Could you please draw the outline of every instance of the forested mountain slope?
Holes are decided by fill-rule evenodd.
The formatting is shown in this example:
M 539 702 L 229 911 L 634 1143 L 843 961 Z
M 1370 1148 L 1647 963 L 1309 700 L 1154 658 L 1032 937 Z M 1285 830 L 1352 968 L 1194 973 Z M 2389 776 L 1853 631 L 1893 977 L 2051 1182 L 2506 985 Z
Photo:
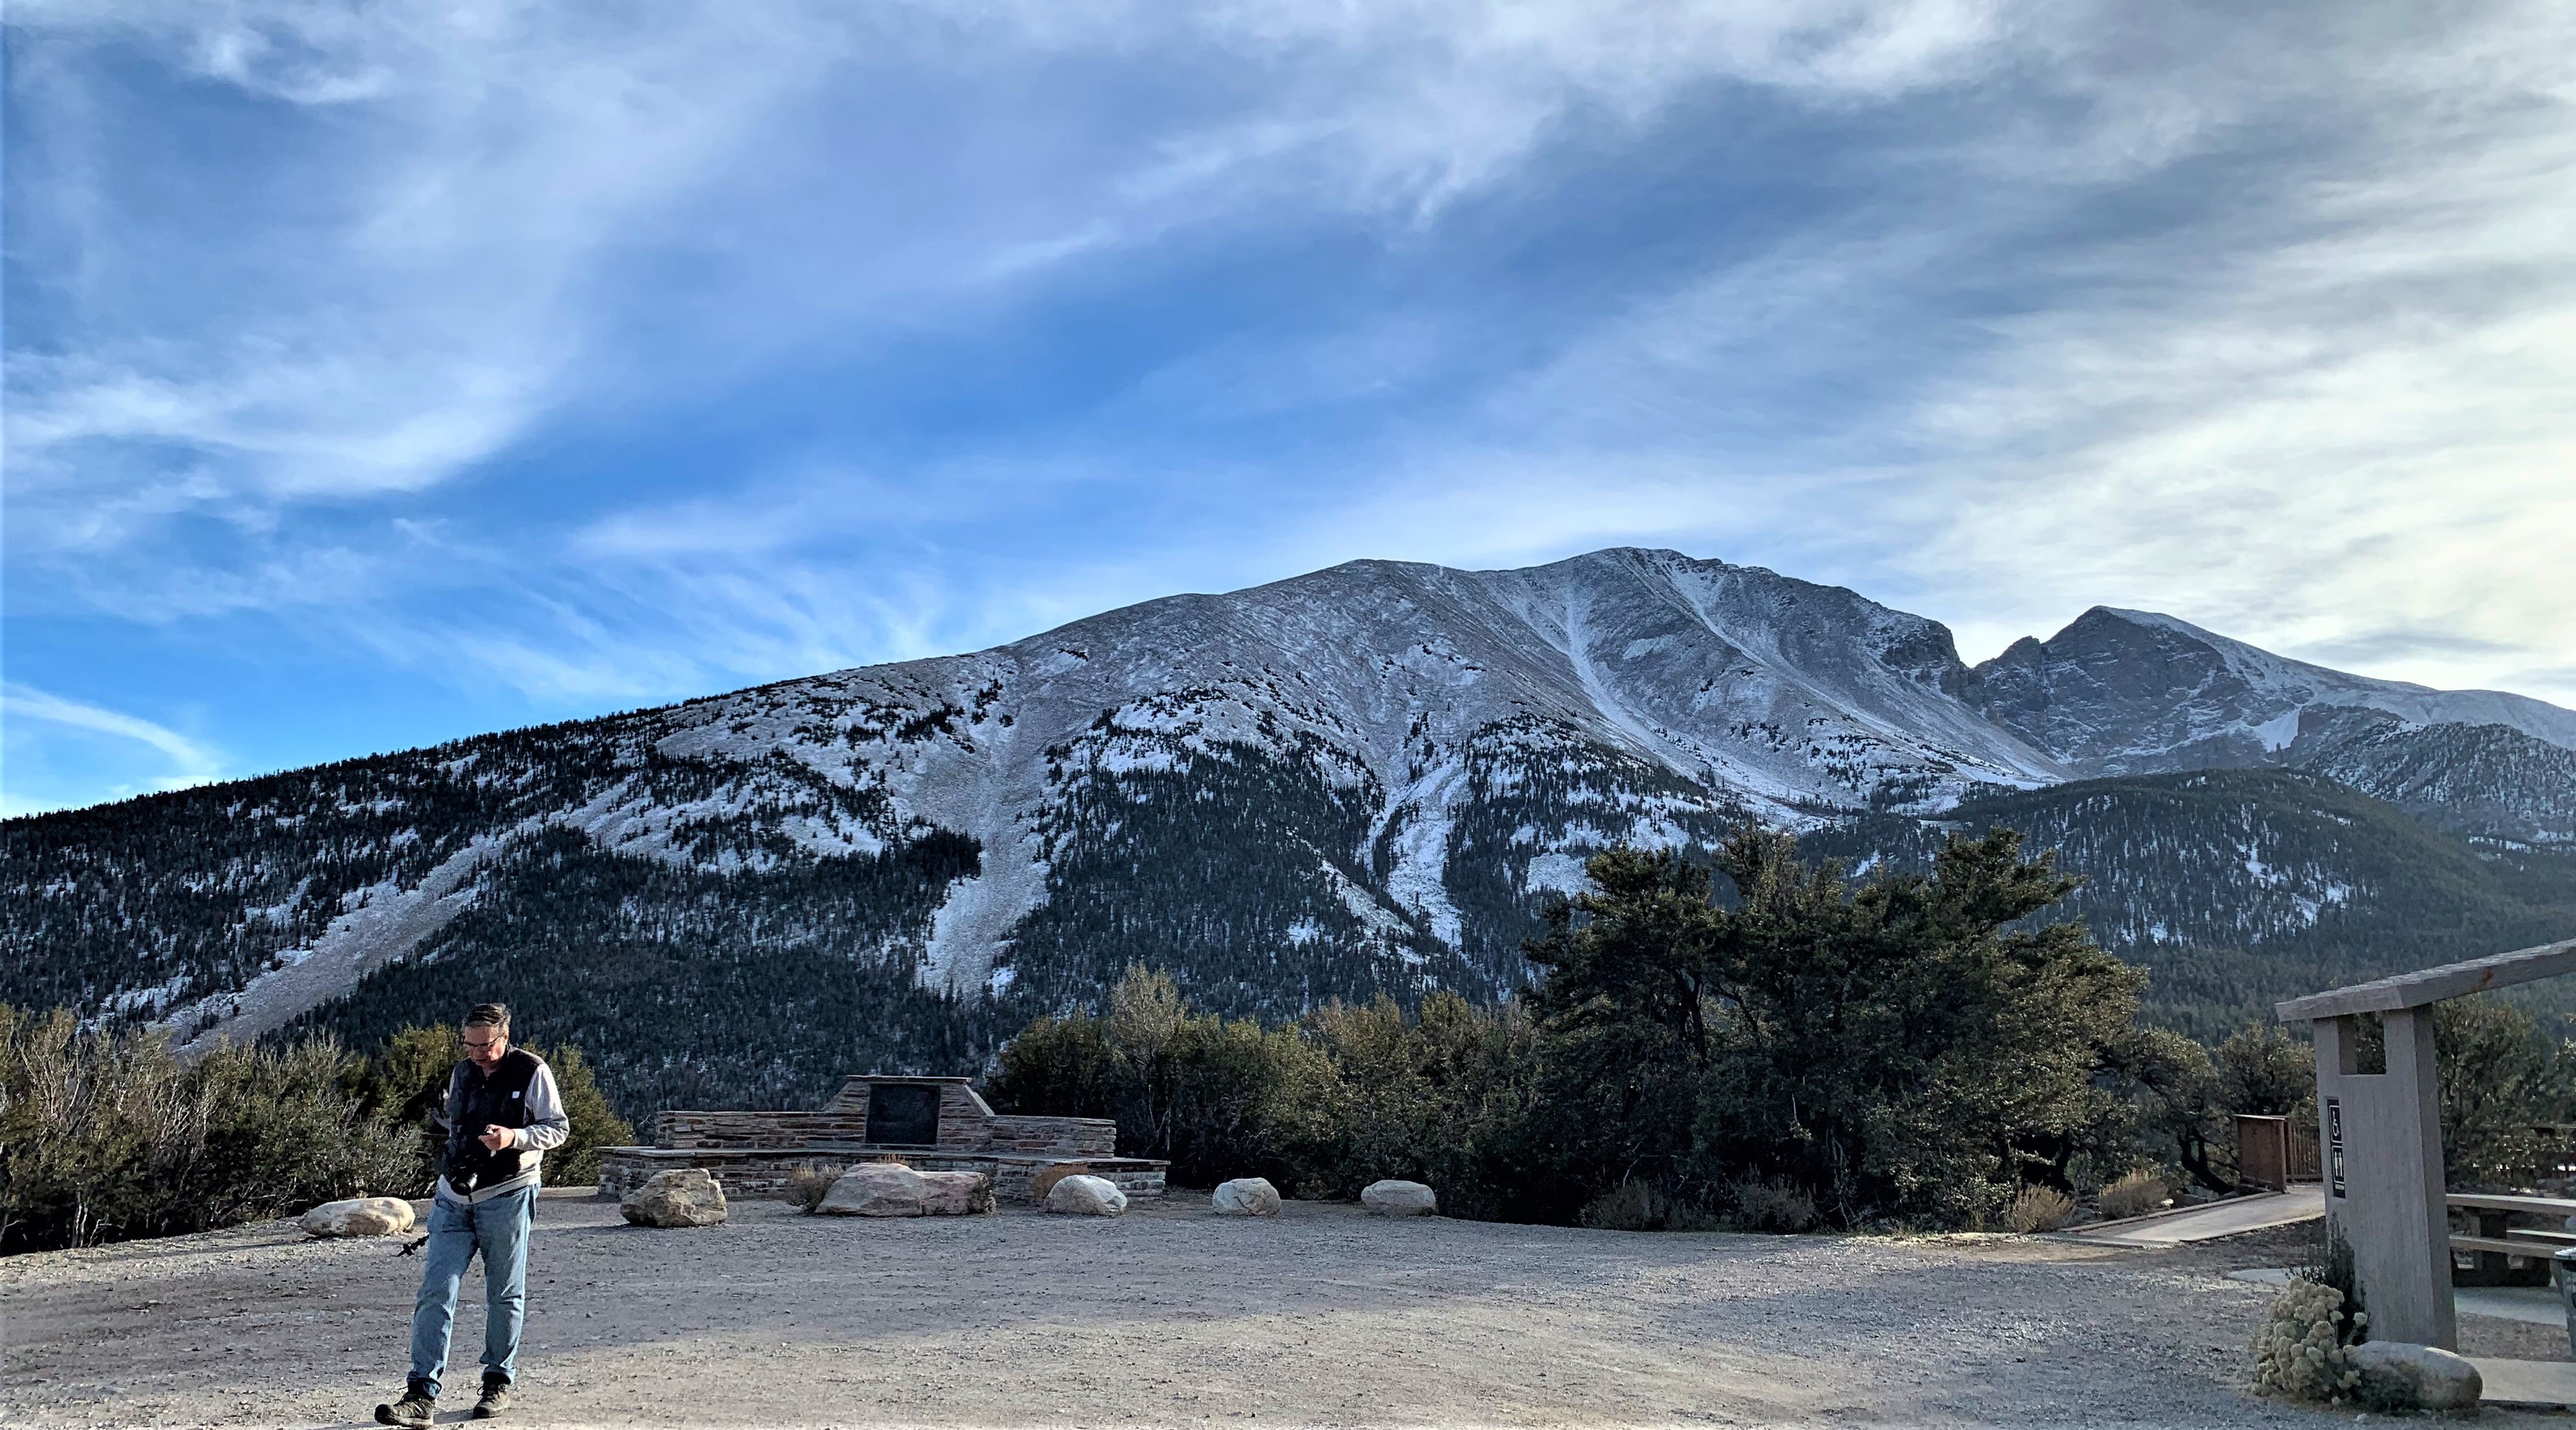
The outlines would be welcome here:
M 2022 818 L 2093 878 L 2081 907 L 2117 948 L 2168 971 L 2206 954 L 2194 1006 L 2243 1004 L 2216 969 L 2322 956 L 2400 914 L 2395 902 L 2326 897 L 2329 887 L 2391 889 L 2389 840 L 2436 839 L 2463 868 L 2462 928 L 2509 930 L 2549 916 L 2545 850 L 2576 846 L 2575 715 L 2517 697 L 2443 694 L 2299 667 L 2166 619 L 2103 611 L 1972 671 L 1940 624 L 1771 572 L 1650 551 L 1611 550 L 1518 572 L 1359 562 L 1249 591 L 1151 601 L 978 654 L 845 671 L 652 710 L 246 780 L 0 825 L 0 998 L 170 1025 L 187 1037 L 243 1037 L 316 1021 L 362 1039 L 476 996 L 505 996 L 589 1052 L 629 1112 L 668 1100 L 796 1102 L 853 1065 L 964 1067 L 1026 1015 L 1094 998 L 1130 961 L 1171 969 L 1201 1006 L 1283 1018 L 1325 1001 L 1448 988 L 1491 999 L 1520 985 L 1532 912 L 1608 842 L 1702 845 L 1746 819 L 1810 829 L 1823 844 L 1905 858 L 1945 822 Z M 2176 850 L 2217 826 L 2189 792 L 2132 783 L 2088 805 L 2066 781 L 2125 762 L 2153 770 L 2232 764 L 2308 769 L 2254 802 L 2323 842 L 2306 893 L 2201 868 Z M 2086 845 L 2123 819 L 2155 837 Z
M 2152 973 L 2147 1005 L 2158 1020 L 2210 1038 L 2261 1017 L 2281 998 L 2380 975 L 2548 942 L 2576 933 L 2576 855 L 2559 850 L 2485 848 L 2426 825 L 2388 804 L 2313 772 L 2207 769 L 2200 772 L 2079 781 L 2037 790 L 1981 792 L 1936 817 L 1862 816 L 1817 829 L 1802 842 L 1810 856 L 1843 858 L 1858 868 L 1929 869 L 1931 852 L 1953 833 L 1980 834 L 1998 825 L 2024 831 L 2027 849 L 2053 851 L 2060 865 L 2087 882 L 2045 917 L 2080 917 L 2102 945 Z M 2547 990 L 2549 1007 L 2576 1007 L 2576 990 Z

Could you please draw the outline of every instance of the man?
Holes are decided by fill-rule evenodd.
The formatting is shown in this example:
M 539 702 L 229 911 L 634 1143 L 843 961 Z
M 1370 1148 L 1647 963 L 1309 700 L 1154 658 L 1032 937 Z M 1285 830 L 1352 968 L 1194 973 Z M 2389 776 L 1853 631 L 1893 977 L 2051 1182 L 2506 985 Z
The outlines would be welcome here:
M 471 1412 L 477 1420 L 496 1417 L 508 1402 L 524 1315 L 526 1253 L 544 1152 L 566 1142 L 570 1127 L 553 1073 L 539 1057 L 509 1045 L 510 1014 L 505 1004 L 485 1003 L 471 1009 L 461 1029 L 467 1058 L 451 1074 L 440 1119 L 448 1133 L 429 1223 L 422 1282 L 413 1320 L 409 1380 L 402 1400 L 375 1408 L 378 1422 L 401 1427 L 431 1425 L 462 1275 L 478 1250 L 485 1263 L 487 1306 L 481 1396 Z

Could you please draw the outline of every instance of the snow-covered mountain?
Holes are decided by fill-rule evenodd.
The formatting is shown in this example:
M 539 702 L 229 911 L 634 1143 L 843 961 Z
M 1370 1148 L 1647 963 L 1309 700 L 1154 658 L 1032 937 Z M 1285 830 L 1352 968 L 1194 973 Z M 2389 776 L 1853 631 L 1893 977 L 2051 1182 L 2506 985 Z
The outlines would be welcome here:
M 2165 617 L 2101 610 L 1970 670 L 1944 627 L 1840 589 L 1670 552 L 1615 548 L 1528 570 L 1477 572 L 1368 560 L 1230 594 L 1157 599 L 980 653 L 843 671 L 656 709 L 8 823 L 0 998 L 166 1022 L 192 1037 L 249 1036 L 313 1017 L 356 1034 L 471 989 L 519 988 L 607 1062 L 697 1018 L 789 1026 L 769 1071 L 716 1078 L 684 1036 L 619 1073 L 634 1096 L 779 1096 L 856 1058 L 925 1064 L 972 1054 L 981 1024 L 1091 998 L 1132 961 L 1173 970 L 1205 1004 L 1275 1018 L 1324 1001 L 1447 987 L 1490 998 L 1518 985 L 1534 910 L 1605 843 L 1704 844 L 1747 818 L 1824 831 L 1859 821 L 1906 822 L 2095 774 L 2283 763 L 2321 772 L 2466 831 L 2533 844 L 2576 843 L 2576 714 L 2512 695 L 2439 693 L 2293 663 Z
M 2456 832 L 2514 841 L 2563 844 L 2576 840 L 2576 712 L 2518 695 L 2489 691 L 2439 691 L 2407 683 L 2370 679 L 2287 659 L 2160 614 L 2095 606 L 2047 642 L 2025 638 L 1974 670 L 1962 694 L 1978 711 L 2083 776 L 2275 766 L 2318 770 Z
M 1514 891 L 1569 883 L 1567 854 L 1624 836 L 1670 841 L 1744 815 L 1779 820 L 1878 803 L 1939 808 L 1973 785 L 2048 783 L 2064 769 L 1965 707 L 1953 693 L 1967 673 L 1945 628 L 1835 589 L 1667 552 L 1611 550 L 1527 571 L 1475 572 L 1365 561 L 1229 595 L 1172 597 L 1105 614 L 991 652 L 866 669 L 742 693 L 674 711 L 658 748 L 673 756 L 724 761 L 781 751 L 840 785 L 883 788 L 899 815 L 972 835 L 985 849 L 985 872 L 950 898 L 926 947 L 925 977 L 958 986 L 987 982 L 1064 859 L 1070 812 L 1119 788 L 1215 762 L 1258 770 L 1364 815 L 1357 837 L 1309 835 L 1296 852 L 1375 943 L 1391 951 L 1431 939 L 1456 950 L 1468 918 L 1450 888 L 1468 809 L 1523 804 L 1532 819 L 1490 854 Z

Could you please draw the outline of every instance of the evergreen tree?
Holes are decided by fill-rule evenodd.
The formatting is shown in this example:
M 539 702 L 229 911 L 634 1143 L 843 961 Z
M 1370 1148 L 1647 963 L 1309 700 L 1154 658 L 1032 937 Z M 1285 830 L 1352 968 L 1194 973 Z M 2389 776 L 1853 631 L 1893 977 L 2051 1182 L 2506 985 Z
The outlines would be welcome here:
M 2024 860 L 2012 831 L 1949 841 L 1928 874 L 1890 873 L 1853 887 L 1838 864 L 1803 865 L 1790 836 L 1748 829 L 1729 840 L 1715 860 L 1738 896 L 1731 909 L 1710 898 L 1706 880 L 1675 855 L 1612 851 L 1591 863 L 1597 889 L 1567 902 L 1529 954 L 1550 976 L 1534 1000 L 1548 1041 L 1551 1087 L 1566 1090 L 1566 1141 L 1588 1144 L 1592 1174 L 1607 1184 L 1643 1177 L 1709 1198 L 1749 1183 L 1799 1187 L 1846 1226 L 1882 1217 L 1936 1224 L 1975 1224 L 1995 1211 L 2023 1180 L 2062 1175 L 2070 1159 L 2123 1131 L 2125 1106 L 2096 1079 L 2118 1065 L 2144 979 L 2092 944 L 2075 924 L 2013 927 L 2075 886 L 2046 859 Z

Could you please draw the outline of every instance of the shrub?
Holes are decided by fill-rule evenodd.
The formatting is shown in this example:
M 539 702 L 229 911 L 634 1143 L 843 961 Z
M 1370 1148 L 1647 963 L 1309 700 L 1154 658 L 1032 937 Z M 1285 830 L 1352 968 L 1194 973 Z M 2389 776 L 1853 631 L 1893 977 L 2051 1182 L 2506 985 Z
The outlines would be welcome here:
M 1231 1176 L 1264 1175 L 1283 1185 L 1296 1185 L 1301 1161 L 1339 1105 L 1335 1075 L 1325 1053 L 1296 1029 L 1265 1030 L 1253 1020 L 1229 1020 L 1192 1011 L 1168 976 L 1132 968 L 1112 992 L 1106 1014 L 1038 1019 L 1002 1050 L 988 1096 L 1000 1111 L 1115 1118 L 1121 1155 L 1168 1158 L 1174 1183 L 1208 1187 Z
M 1580 1225 L 1596 1229 L 1639 1232 L 1670 1231 L 1703 1231 L 1716 1229 L 1721 1223 L 1703 1209 L 1675 1197 L 1650 1182 L 1630 1181 L 1601 1194 L 1583 1207 L 1577 1218 Z
M 1806 1190 L 1780 1178 L 1740 1181 L 1733 1186 L 1734 1223 L 1747 1231 L 1793 1234 L 1811 1230 L 1820 1220 L 1814 1197 Z
M 2101 1189 L 2096 1200 L 2097 1209 L 2105 1219 L 2117 1220 L 2141 1215 L 2166 1205 L 2171 1195 L 2159 1175 L 2145 1169 L 2137 1169 Z
M 1532 1215 L 1504 1201 L 1507 1186 L 1555 1187 L 1562 1178 L 1516 1176 L 1511 1158 L 1517 1121 L 1532 1095 L 1535 1035 L 1518 1010 L 1482 1010 L 1451 993 L 1431 993 L 1411 1018 L 1388 999 L 1360 1008 L 1330 1004 L 1294 1026 L 1272 1029 L 1194 1012 L 1167 975 L 1132 968 L 1112 992 L 1106 1013 L 1038 1019 L 1003 1049 L 986 1095 L 999 1111 L 1115 1118 L 1122 1155 L 1168 1158 L 1176 1185 L 1211 1186 L 1230 1177 L 1257 1175 L 1306 1198 L 1349 1197 L 1383 1177 L 1422 1181 L 1439 1189 L 1444 1208 L 1469 1216 Z M 1581 1196 L 1548 1212 L 1570 1220 Z
M 215 1049 L 194 1063 L 180 1063 L 162 1037 L 137 1031 L 83 1031 L 68 1009 L 39 1015 L 0 1004 L 0 1253 L 192 1232 L 301 1211 L 318 1202 L 356 1195 L 414 1196 L 428 1191 L 434 1144 L 422 1128 L 461 1052 L 455 1029 L 407 1029 L 371 1059 L 354 1056 L 327 1036 Z M 572 1140 L 548 1156 L 547 1170 L 561 1181 L 596 1180 L 597 1147 L 631 1141 L 633 1133 L 609 1111 L 577 1049 L 562 1047 L 551 1057 L 572 1124 Z
M 2006 1211 L 2005 1222 L 2010 1231 L 2024 1234 L 2055 1231 L 2063 1227 L 2073 1215 L 2075 1203 L 2066 1193 L 2042 1185 L 2029 1185 L 2020 1190 Z
M 2345 1294 L 2330 1285 L 2298 1278 L 2269 1307 L 2254 1340 L 2257 1392 L 2302 1400 L 2335 1401 L 2352 1391 L 2360 1379 L 2350 1363 L 2348 1348 L 2367 1320 L 2365 1313 L 2344 1314 Z
M 2076 885 L 2004 829 L 1938 849 L 1929 876 L 1892 869 L 1856 884 L 1834 863 L 1801 863 L 1789 836 L 1746 830 L 1702 862 L 1617 847 L 1588 860 L 1586 892 L 1552 906 L 1523 950 L 1541 985 L 1495 1010 L 1433 992 L 1410 1014 L 1391 1001 L 1318 1009 L 1292 1027 L 1268 1028 L 1194 1012 L 1169 977 L 1132 967 L 1101 1012 L 1038 1019 L 1001 1050 L 987 1095 L 1000 1111 L 1116 1118 L 1123 1154 L 1168 1158 L 1178 1186 L 1258 1174 L 1301 1197 L 1345 1196 L 1388 1176 L 1432 1184 L 1453 1216 L 1602 1226 L 1675 1226 L 1707 1208 L 1753 1230 L 1999 1224 L 2029 1180 L 2062 1183 L 2159 1153 L 2143 1135 L 2141 1087 L 2189 1098 L 2189 1132 L 2206 1142 L 2205 1090 L 2217 1080 L 2200 1045 L 2134 1027 L 2141 975 L 2092 944 L 2079 925 L 2031 918 Z M 2266 1044 L 2246 1078 L 2287 1064 Z
M 846 1168 L 839 1164 L 809 1162 L 798 1166 L 788 1174 L 783 1199 L 805 1213 L 813 1213 Z
M 68 1009 L 38 1016 L 0 1004 L 0 1252 L 89 1245 L 135 1237 L 196 1231 L 300 1210 L 319 1201 L 362 1194 L 408 1195 L 419 1189 L 416 1164 L 404 1133 L 370 1114 L 351 1088 L 363 1080 L 363 1063 L 327 1039 L 310 1038 L 277 1047 L 220 1047 L 193 1065 L 180 1064 L 161 1037 L 135 1032 L 82 1031 Z

